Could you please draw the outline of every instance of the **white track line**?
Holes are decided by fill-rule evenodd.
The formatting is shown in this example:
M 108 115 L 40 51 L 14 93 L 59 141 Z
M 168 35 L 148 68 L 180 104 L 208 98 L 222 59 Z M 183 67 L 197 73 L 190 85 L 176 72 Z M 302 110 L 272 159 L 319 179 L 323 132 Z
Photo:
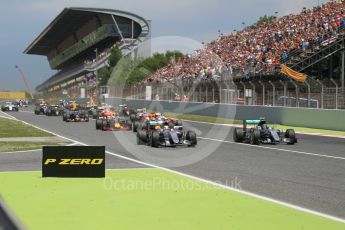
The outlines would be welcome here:
M 216 186 L 221 188 L 253 197 L 273 203 L 294 209 L 300 211 L 318 216 L 329 219 L 335 221 L 340 222 L 345 224 L 345 219 L 343 219 L 316 211 L 295 205 L 267 197 L 253 193 L 233 188 L 229 186 L 198 177 L 180 172 L 167 168 L 145 162 L 118 154 L 108 151 L 106 151 L 107 154 L 132 162 L 158 169 L 178 175 L 192 179 L 205 183 Z M 26 124 L 41 130 L 52 134 L 70 141 L 77 143 L 81 145 L 87 146 L 87 144 L 68 138 L 47 130 L 23 121 Z
M 0 111 L 0 117 L 9 119 L 13 120 L 17 120 L 17 118 L 4 112 Z
M 29 152 L 40 151 L 43 149 L 36 149 L 32 150 L 28 150 L 24 151 L 26 150 L 20 151 L 6 152 L 0 152 L 0 154 L 5 154 L 20 153 L 24 153 Z
M 340 160 L 345 160 L 345 157 L 341 157 L 328 155 L 313 153 L 306 152 L 294 150 L 284 149 L 272 147 L 265 146 L 253 145 L 242 143 L 238 143 L 230 141 L 215 139 L 202 137 L 198 137 L 198 139 L 200 139 L 212 141 L 225 143 L 232 144 L 240 145 L 255 148 L 260 148 L 265 149 L 276 150 L 285 152 L 289 152 L 303 155 L 314 156 L 318 157 L 335 159 Z
M 79 144 L 77 143 L 73 143 L 66 145 L 67 146 L 74 146 Z

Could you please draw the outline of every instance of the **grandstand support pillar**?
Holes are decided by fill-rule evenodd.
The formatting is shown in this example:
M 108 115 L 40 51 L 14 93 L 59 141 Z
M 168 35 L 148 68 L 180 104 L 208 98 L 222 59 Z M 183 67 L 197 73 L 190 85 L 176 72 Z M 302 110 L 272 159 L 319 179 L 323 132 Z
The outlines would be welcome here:
M 219 104 L 222 104 L 222 87 L 223 86 L 219 85 L 219 90 L 218 88 L 219 92 Z
M 159 96 L 161 101 L 162 100 L 164 99 L 164 87 L 161 86 L 160 88 L 161 90 L 161 95 Z
M 201 97 L 201 86 L 199 86 L 198 100 L 200 102 L 202 102 Z
M 252 87 L 253 92 L 252 95 L 252 105 L 256 105 L 257 104 L 256 95 L 256 88 L 254 83 L 250 81 L 251 82 L 249 82 Z
M 304 82 L 307 87 L 308 94 L 308 98 L 307 105 L 308 103 L 308 108 L 310 108 L 311 93 L 310 84 L 306 81 Z
M 215 89 L 213 85 L 212 90 L 212 103 L 215 103 Z
M 319 79 L 315 80 L 321 85 L 321 109 L 324 109 L 324 85 Z
M 333 58 L 330 58 L 329 61 L 329 78 L 333 78 Z
M 265 106 L 265 84 L 260 81 L 259 82 L 259 83 L 262 87 L 262 105 Z
M 272 92 L 273 90 L 272 97 L 272 106 L 275 106 L 275 98 L 276 88 L 274 84 L 270 81 L 269 82 L 272 87 Z
M 283 86 L 284 91 L 284 95 L 283 104 L 285 108 L 287 104 L 286 102 L 288 101 L 286 100 L 287 98 L 287 84 L 283 81 L 280 80 L 280 82 Z
M 208 88 L 209 87 L 205 86 L 206 90 L 205 91 L 206 95 L 205 98 L 205 102 L 208 102 Z
M 292 80 L 290 78 L 290 82 L 294 85 L 296 94 L 295 98 L 296 96 L 296 107 L 299 107 L 299 88 L 297 84 Z
M 114 16 L 112 14 L 112 18 L 116 27 L 119 34 L 120 34 L 121 40 L 121 42 L 124 38 L 122 33 Z
M 240 81 L 240 83 L 243 87 L 243 91 L 244 105 L 246 105 L 247 104 L 246 99 L 246 94 L 245 96 L 246 90 L 246 84 L 245 86 L 244 82 Z
M 329 80 L 334 84 L 336 88 L 335 97 L 335 109 L 338 109 L 338 85 L 334 79 L 332 78 Z
M 341 63 L 341 85 L 342 91 L 344 94 L 345 90 L 345 53 L 344 49 L 341 53 L 341 60 L 342 58 Z

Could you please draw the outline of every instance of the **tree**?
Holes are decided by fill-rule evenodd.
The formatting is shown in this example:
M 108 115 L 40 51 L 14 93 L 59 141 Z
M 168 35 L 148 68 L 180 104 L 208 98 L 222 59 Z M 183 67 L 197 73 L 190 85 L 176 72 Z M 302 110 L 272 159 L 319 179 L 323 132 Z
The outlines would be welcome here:
M 259 26 L 263 24 L 269 23 L 276 19 L 276 17 L 275 16 L 271 16 L 263 15 L 265 16 L 260 17 L 256 23 L 253 25 L 258 26 Z
M 111 68 L 112 66 L 112 68 L 116 66 L 119 61 L 122 57 L 122 53 L 120 49 L 117 47 L 113 48 L 112 48 L 110 57 L 109 58 L 109 64 Z
M 117 47 L 113 48 L 112 47 L 111 53 L 109 57 L 109 66 L 106 66 L 99 70 L 98 71 L 99 84 L 100 86 L 107 85 L 111 75 L 111 73 L 115 67 L 121 59 L 122 58 L 122 54 L 121 50 Z
M 168 65 L 173 59 L 178 59 L 182 57 L 183 55 L 181 52 L 177 51 L 168 51 L 164 54 L 160 53 L 156 53 L 151 57 L 143 60 L 136 66 L 131 70 L 127 80 L 126 81 L 126 85 L 131 85 L 137 82 L 139 82 L 145 79 L 150 75 L 159 69 L 164 67 Z
M 108 79 L 109 81 L 111 70 L 110 72 L 110 67 L 102 67 L 104 68 L 100 69 L 98 73 L 99 83 L 100 86 L 107 85 Z

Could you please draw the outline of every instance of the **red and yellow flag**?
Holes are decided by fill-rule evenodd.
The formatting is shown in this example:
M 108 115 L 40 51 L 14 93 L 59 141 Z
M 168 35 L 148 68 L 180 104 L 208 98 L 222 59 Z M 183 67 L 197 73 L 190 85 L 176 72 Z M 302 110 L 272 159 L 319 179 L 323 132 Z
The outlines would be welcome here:
M 295 71 L 283 64 L 281 66 L 281 72 L 291 78 L 299 82 L 303 82 L 307 79 L 307 75 L 302 73 L 300 73 L 296 71 Z

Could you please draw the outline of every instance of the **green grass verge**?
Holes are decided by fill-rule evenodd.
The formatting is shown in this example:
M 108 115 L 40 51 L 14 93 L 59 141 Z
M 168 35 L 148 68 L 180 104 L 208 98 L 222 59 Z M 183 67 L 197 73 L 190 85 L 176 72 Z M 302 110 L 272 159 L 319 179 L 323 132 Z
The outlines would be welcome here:
M 60 143 L 46 142 L 0 142 L 0 153 L 3 152 L 8 152 L 23 151 L 30 150 L 41 149 L 43 145 L 51 146 L 49 145 L 56 146 L 61 145 Z
M 242 121 L 238 120 L 229 119 L 223 118 L 218 118 L 206 116 L 188 114 L 184 114 L 174 113 L 166 112 L 168 113 L 163 113 L 167 116 L 174 117 L 181 119 L 195 121 L 212 123 L 219 124 L 229 124 L 242 125 Z M 316 129 L 312 128 L 300 127 L 289 126 L 277 124 L 271 124 L 275 127 L 281 129 L 286 129 L 293 128 L 297 132 L 314 133 L 319 134 L 330 135 L 341 136 L 345 137 L 345 132 L 343 131 L 326 130 L 322 129 Z
M 31 126 L 27 125 L 20 121 L 12 120 L 4 118 L 0 118 L 0 138 L 21 137 L 47 137 L 54 136 L 51 134 L 43 131 L 35 128 Z
M 29 229 L 120 229 L 143 230 L 166 229 L 164 230 L 188 229 L 192 230 L 229 229 L 246 230 L 250 229 L 265 230 L 281 230 L 302 229 L 307 230 L 344 229 L 345 225 L 328 219 L 299 211 L 245 195 L 216 187 L 157 169 L 135 169 L 133 170 L 107 170 L 107 179 L 73 179 L 41 178 L 41 172 L 24 172 L 0 173 L 0 193 L 15 213 Z

